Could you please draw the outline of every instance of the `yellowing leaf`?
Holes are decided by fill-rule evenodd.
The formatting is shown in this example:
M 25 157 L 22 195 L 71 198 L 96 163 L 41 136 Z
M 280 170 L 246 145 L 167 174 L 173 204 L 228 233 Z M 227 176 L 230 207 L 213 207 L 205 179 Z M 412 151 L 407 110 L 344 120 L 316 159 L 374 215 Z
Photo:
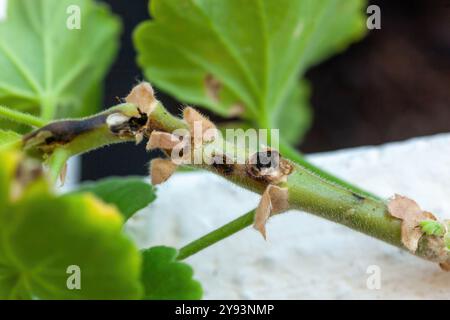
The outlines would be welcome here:
M 21 135 L 13 131 L 5 130 L 0 129 L 0 148 L 8 148 L 8 146 L 12 145 L 21 140 Z
M 97 197 L 105 202 L 116 206 L 125 220 L 131 217 L 135 213 L 146 206 L 156 198 L 155 191 L 151 185 L 139 177 L 126 177 L 122 178 L 118 177 L 113 177 L 98 181 L 85 183 L 80 186 L 75 192 L 88 192 L 92 193 Z
M 141 297 L 140 275 L 141 271 L 141 256 L 135 245 L 122 233 L 123 219 L 115 208 L 100 201 L 89 194 L 73 194 L 58 196 L 52 194 L 45 180 L 40 178 L 24 187 L 20 197 L 13 202 L 8 196 L 17 178 L 18 166 L 22 166 L 24 160 L 18 162 L 20 155 L 13 151 L 0 151 L 0 192 L 2 205 L 0 209 L 0 299 L 136 299 Z

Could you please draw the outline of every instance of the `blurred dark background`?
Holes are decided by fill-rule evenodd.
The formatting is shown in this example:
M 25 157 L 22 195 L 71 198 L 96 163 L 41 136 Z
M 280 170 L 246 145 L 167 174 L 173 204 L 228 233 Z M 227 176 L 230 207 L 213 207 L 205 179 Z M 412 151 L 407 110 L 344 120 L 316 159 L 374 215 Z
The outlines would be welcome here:
M 306 75 L 313 85 L 312 102 L 315 123 L 299 147 L 304 153 L 317 152 L 364 145 L 369 145 L 450 131 L 450 0 L 382 0 L 369 2 L 381 6 L 381 30 L 374 30 L 362 41 L 352 46 L 344 53 L 334 57 L 310 70 Z M 116 14 L 121 15 L 124 25 L 121 51 L 106 80 L 104 107 L 117 104 L 117 97 L 125 97 L 132 85 L 143 78 L 135 62 L 135 53 L 131 40 L 132 31 L 139 22 L 149 18 L 146 0 L 106 0 Z M 147 165 L 151 156 L 145 150 L 144 146 L 136 147 L 131 144 L 121 144 L 98 150 L 83 156 L 82 179 L 90 180 L 112 175 L 147 174 Z M 159 92 L 158 97 L 170 111 L 177 113 L 182 104 Z

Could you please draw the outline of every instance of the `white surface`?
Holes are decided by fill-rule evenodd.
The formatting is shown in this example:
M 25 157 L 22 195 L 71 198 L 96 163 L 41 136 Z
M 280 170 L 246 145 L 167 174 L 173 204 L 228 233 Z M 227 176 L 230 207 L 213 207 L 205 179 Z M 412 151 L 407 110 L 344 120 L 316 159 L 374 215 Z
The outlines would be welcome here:
M 4 20 L 6 17 L 7 0 L 0 0 L 0 21 Z
M 57 189 L 58 192 L 65 193 L 63 192 L 68 192 L 74 189 L 80 181 L 81 175 L 81 156 L 76 156 L 71 158 L 70 158 L 67 163 L 67 173 L 65 179 L 64 185 L 62 187 L 58 188 Z
M 271 219 L 268 226 L 268 241 L 264 241 L 256 231 L 249 228 L 187 259 L 195 270 L 195 275 L 203 284 L 206 299 L 392 299 L 413 299 L 450 298 L 450 273 L 443 272 L 436 265 L 422 260 L 387 244 L 328 221 L 300 212 L 290 212 Z M 397 192 L 417 200 L 422 207 L 442 217 L 450 217 L 450 133 L 377 147 L 367 147 L 314 155 L 310 158 L 321 166 L 382 196 L 388 197 Z M 137 214 L 127 225 L 127 229 L 136 239 L 140 246 L 168 245 L 179 247 L 240 215 L 256 206 L 259 196 L 241 189 L 214 175 L 202 172 L 177 174 L 158 189 L 158 198 L 151 206 Z M 381 270 L 381 289 L 369 290 L 365 284 L 369 276 L 366 272 L 370 265 L 378 265 Z

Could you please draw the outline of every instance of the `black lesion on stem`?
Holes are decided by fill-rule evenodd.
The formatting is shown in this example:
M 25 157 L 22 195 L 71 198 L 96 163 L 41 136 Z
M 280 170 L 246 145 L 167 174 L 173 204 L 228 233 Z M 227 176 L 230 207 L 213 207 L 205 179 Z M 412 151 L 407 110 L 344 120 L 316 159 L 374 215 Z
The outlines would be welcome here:
M 277 166 L 278 168 L 280 155 L 277 151 L 269 150 L 267 150 L 262 152 L 258 152 L 256 155 L 256 160 L 255 167 L 260 171 L 263 169 L 276 168 Z
M 147 114 L 142 112 L 138 107 L 139 117 L 131 117 L 128 122 L 129 127 L 132 132 L 136 132 L 138 131 L 147 124 L 148 118 Z
M 82 134 L 96 129 L 100 126 L 104 125 L 108 114 L 100 114 L 93 117 L 77 120 L 62 120 L 53 122 L 30 133 L 24 136 L 23 139 L 25 146 L 30 141 L 39 136 L 39 134 L 45 134 L 44 142 L 46 145 L 57 144 L 63 145 L 69 143 L 76 137 Z
M 144 113 L 137 107 L 138 116 L 133 116 L 129 117 L 121 114 L 122 113 L 112 113 L 111 116 L 117 115 L 118 116 L 123 116 L 122 120 L 115 123 L 108 123 L 109 130 L 114 134 L 120 136 L 134 136 L 139 133 L 141 133 L 148 136 L 148 133 L 142 128 L 145 128 L 147 124 L 148 120 L 148 116 Z
M 261 180 L 265 180 L 266 178 L 264 173 L 270 169 L 275 169 L 279 167 L 279 163 L 280 155 L 277 151 L 273 150 L 267 150 L 265 151 L 257 152 L 250 157 L 247 163 L 247 171 L 250 176 L 255 179 Z
M 288 161 L 282 157 L 278 151 L 271 149 L 269 149 L 264 151 L 256 153 L 249 157 L 246 167 L 246 171 L 249 176 L 253 179 L 262 181 L 266 183 L 277 184 L 287 181 L 287 177 L 291 174 L 294 168 L 292 164 Z
M 232 175 L 234 171 L 234 164 L 229 161 L 226 155 L 213 155 L 212 164 L 211 162 L 212 167 L 218 171 L 220 173 L 226 176 Z
M 352 195 L 357 201 L 361 202 L 365 200 L 366 199 L 365 197 L 358 194 L 354 192 L 352 192 Z

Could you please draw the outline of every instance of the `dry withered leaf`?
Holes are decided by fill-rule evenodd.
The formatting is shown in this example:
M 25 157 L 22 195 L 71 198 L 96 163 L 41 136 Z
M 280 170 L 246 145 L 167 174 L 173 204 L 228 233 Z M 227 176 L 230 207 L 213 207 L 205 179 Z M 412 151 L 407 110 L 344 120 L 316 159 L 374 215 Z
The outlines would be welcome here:
M 159 148 L 162 149 L 170 150 L 174 148 L 180 143 L 180 139 L 176 136 L 172 134 L 166 132 L 156 131 L 152 131 L 149 138 L 146 148 L 148 150 Z
M 176 164 L 172 163 L 172 161 L 168 159 L 161 159 L 157 158 L 159 159 L 154 159 L 151 161 L 150 168 L 151 180 L 153 185 L 161 184 L 162 183 L 169 179 L 171 175 L 175 172 L 177 168 Z
M 421 221 L 429 219 L 436 220 L 436 217 L 430 212 L 423 211 L 417 203 L 413 200 L 403 196 L 395 195 L 388 204 L 388 210 L 391 215 L 402 220 L 401 232 L 402 242 L 411 252 L 415 253 L 417 249 L 419 241 L 423 233 L 419 225 Z
M 60 186 L 63 187 L 65 183 L 67 175 L 67 169 L 68 167 L 67 162 L 66 162 L 63 167 L 61 171 L 59 176 L 61 184 Z
M 258 206 L 255 213 L 255 217 L 253 225 L 255 229 L 259 231 L 266 240 L 266 229 L 265 227 L 268 219 L 273 215 L 284 211 L 289 208 L 288 197 L 288 189 L 269 184 L 265 190 Z
M 443 271 L 450 272 L 450 263 L 440 263 L 439 265 Z
M 126 102 L 131 103 L 137 105 L 142 112 L 148 115 L 153 111 L 156 106 L 157 101 L 154 95 L 154 91 L 151 85 L 147 82 L 142 82 L 134 87 L 129 94 L 125 99 Z
M 142 142 L 144 138 L 144 134 L 141 132 L 137 132 L 139 133 L 136 133 L 135 137 L 135 141 L 136 145 L 138 145 Z
M 201 141 L 210 142 L 214 140 L 218 135 L 218 131 L 214 123 L 200 113 L 192 107 L 186 107 L 183 112 L 183 118 L 186 122 L 188 124 L 191 136 L 194 138 L 194 144 L 197 141 Z

